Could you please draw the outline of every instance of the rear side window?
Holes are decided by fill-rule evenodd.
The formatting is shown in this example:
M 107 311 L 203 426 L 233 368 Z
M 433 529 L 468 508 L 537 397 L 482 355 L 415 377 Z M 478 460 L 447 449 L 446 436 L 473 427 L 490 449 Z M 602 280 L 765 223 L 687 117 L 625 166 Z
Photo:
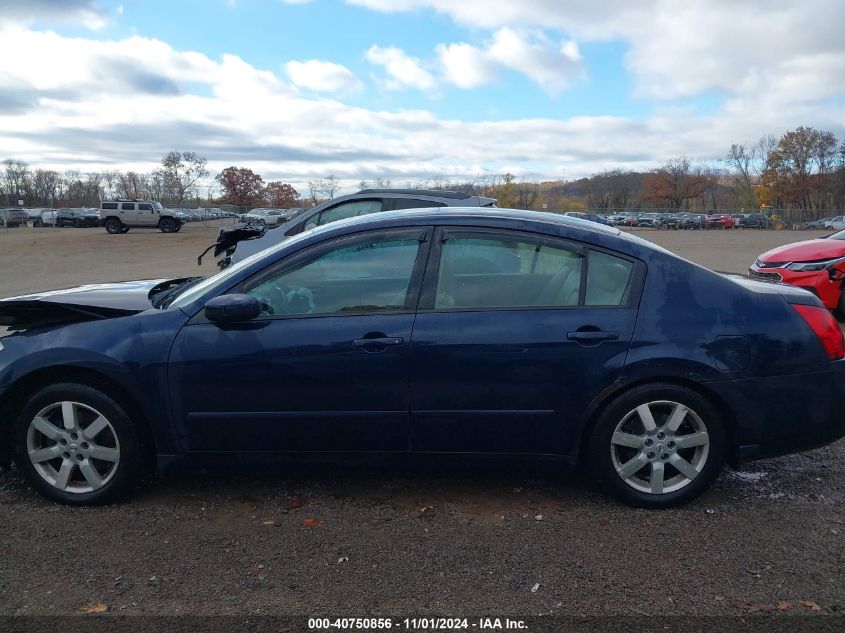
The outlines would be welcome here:
M 600 251 L 589 251 L 589 257 L 585 298 L 585 306 L 621 306 L 627 298 L 627 294 L 634 263 Z
M 437 310 L 597 306 L 617 307 L 626 304 L 634 270 L 634 262 L 614 255 L 577 246 L 501 236 L 451 237 L 447 236 L 441 247 L 440 263 L 434 306 Z
M 397 210 L 411 209 L 418 208 L 443 207 L 445 204 L 431 200 L 398 198 L 393 201 L 393 209 Z
M 134 203 L 122 203 L 121 208 L 123 210 L 127 210 L 132 211 L 136 208 L 135 207 Z
M 577 306 L 579 301 L 583 257 L 576 248 L 555 247 L 540 243 L 492 237 L 478 238 L 450 238 L 443 243 L 437 289 L 435 297 L 435 309 L 468 308 L 550 307 Z
M 116 210 L 118 206 L 117 203 L 113 202 L 103 202 L 101 206 L 102 209 L 111 210 Z
M 152 211 L 152 206 L 153 205 L 149 204 L 140 203 L 138 206 L 138 210 Z

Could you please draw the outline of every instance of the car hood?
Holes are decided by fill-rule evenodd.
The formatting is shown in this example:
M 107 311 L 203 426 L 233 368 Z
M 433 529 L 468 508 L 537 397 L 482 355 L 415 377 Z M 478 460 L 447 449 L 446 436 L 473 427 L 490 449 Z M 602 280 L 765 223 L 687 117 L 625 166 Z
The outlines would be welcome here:
M 845 256 L 845 241 L 819 238 L 785 245 L 763 253 L 758 259 L 766 263 L 816 261 Z
M 0 326 L 4 326 L 17 330 L 79 321 L 104 319 L 130 315 L 152 308 L 150 297 L 156 287 L 166 287 L 174 282 L 159 279 L 151 280 L 86 285 L 73 288 L 20 296 L 0 300 Z

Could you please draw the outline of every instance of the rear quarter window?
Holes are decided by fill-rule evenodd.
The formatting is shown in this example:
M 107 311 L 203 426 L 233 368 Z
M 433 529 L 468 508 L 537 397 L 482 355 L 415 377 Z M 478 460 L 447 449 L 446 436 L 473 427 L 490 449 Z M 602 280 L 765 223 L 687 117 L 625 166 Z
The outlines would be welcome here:
M 589 255 L 584 305 L 589 306 L 620 306 L 624 304 L 627 298 L 634 266 L 633 262 L 600 251 L 590 250 Z

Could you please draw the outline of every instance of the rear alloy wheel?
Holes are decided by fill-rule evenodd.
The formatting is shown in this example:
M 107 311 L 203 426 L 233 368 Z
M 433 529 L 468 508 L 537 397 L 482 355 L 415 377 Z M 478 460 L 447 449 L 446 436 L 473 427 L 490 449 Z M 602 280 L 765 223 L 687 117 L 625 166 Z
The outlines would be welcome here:
M 123 225 L 121 221 L 117 218 L 109 218 L 105 221 L 104 226 L 106 230 L 110 234 L 118 234 L 123 232 Z
M 16 429 L 16 462 L 31 484 L 45 496 L 55 501 L 73 505 L 104 504 L 120 498 L 137 481 L 139 448 L 136 430 L 121 406 L 100 391 L 83 385 L 63 384 L 45 388 L 36 394 L 27 404 L 19 418 Z
M 696 392 L 680 386 L 660 385 L 639 387 L 624 395 L 610 405 L 600 417 L 593 433 L 590 456 L 596 475 L 609 490 L 627 504 L 644 507 L 668 507 L 686 503 L 701 494 L 719 473 L 724 463 L 725 433 L 719 415 L 709 402 Z
M 159 225 L 160 230 L 164 233 L 171 233 L 176 231 L 177 225 L 175 221 L 171 218 L 164 218 L 160 220 Z

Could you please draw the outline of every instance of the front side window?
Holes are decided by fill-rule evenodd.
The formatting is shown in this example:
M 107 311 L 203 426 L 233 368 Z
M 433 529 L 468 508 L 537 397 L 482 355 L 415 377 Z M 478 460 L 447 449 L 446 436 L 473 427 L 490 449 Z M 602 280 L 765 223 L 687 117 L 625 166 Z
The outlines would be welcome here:
M 582 256 L 577 248 L 554 247 L 538 242 L 493 237 L 449 238 L 442 245 L 440 266 L 434 309 L 467 308 L 548 307 L 577 306 L 580 296 Z
M 102 209 L 111 210 L 116 210 L 118 205 L 116 204 L 118 203 L 110 203 L 106 202 L 101 205 Z
M 382 236 L 359 239 L 318 255 L 262 281 L 246 292 L 260 299 L 263 315 L 280 315 L 333 314 L 395 311 L 404 309 L 408 295 L 412 274 L 421 243 L 417 237 Z
M 378 212 L 382 211 L 382 202 L 379 200 L 360 200 L 343 203 L 320 213 L 317 222 L 318 225 L 323 225 L 340 220 Z
M 138 205 L 139 210 L 150 211 L 154 210 L 153 209 L 151 204 L 143 204 L 143 203 Z

